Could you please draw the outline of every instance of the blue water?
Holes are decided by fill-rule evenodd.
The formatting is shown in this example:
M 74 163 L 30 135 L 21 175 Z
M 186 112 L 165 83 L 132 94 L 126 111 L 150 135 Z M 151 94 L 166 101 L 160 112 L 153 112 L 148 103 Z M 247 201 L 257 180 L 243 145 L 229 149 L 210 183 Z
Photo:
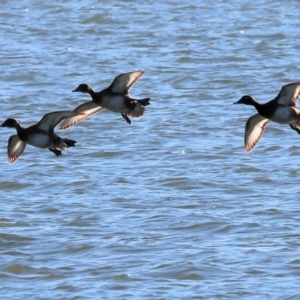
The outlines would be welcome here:
M 287 126 L 270 122 L 262 138 L 252 152 L 246 154 L 243 149 L 245 122 L 255 111 L 253 107 L 231 105 L 246 93 L 263 102 L 273 99 L 284 84 L 299 80 L 299 34 L 298 1 L 255 1 L 244 3 L 236 0 L 194 3 L 188 1 L 148 2 L 124 1 L 115 2 L 65 1 L 45 3 L 30 0 L 26 1 L 2 1 L 0 17 L 1 122 L 10 117 L 16 118 L 26 127 L 38 122 L 45 113 L 58 110 L 71 110 L 89 99 L 88 95 L 70 92 L 84 81 L 98 90 L 106 88 L 118 74 L 141 69 L 147 71 L 129 92 L 136 98 L 152 98 L 144 116 L 128 125 L 120 114 L 104 111 L 64 131 L 56 130 L 60 136 L 76 140 L 76 147 L 67 150 L 58 158 L 48 151 L 27 146 L 19 161 L 8 165 L 6 150 L 8 138 L 15 131 L 1 127 L 0 156 L 1 172 L 0 191 L 2 202 L 0 210 L 0 299 L 300 299 L 299 287 L 300 261 L 298 248 L 300 237 L 300 214 L 297 182 L 298 178 L 299 136 Z

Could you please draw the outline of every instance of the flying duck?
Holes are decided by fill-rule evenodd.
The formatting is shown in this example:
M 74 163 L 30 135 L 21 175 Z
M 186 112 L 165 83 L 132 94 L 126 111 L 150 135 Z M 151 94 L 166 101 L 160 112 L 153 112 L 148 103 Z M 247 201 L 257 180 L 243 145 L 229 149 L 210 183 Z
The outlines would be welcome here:
M 300 95 L 300 82 L 295 82 L 282 86 L 282 87 L 278 95 L 272 100 L 266 103 L 261 104 L 251 96 L 247 95 L 243 96 L 240 100 L 233 104 L 240 104 L 251 105 L 255 107 L 258 113 L 250 117 L 247 121 L 245 128 L 244 148 L 247 153 L 252 150 L 258 142 L 262 135 L 267 124 L 271 121 L 282 124 L 289 124 L 291 128 L 300 134 L 300 111 L 296 105 Z
M 75 145 L 76 141 L 68 139 L 63 139 L 54 133 L 54 129 L 57 124 L 66 118 L 77 116 L 77 112 L 71 111 L 59 111 L 46 114 L 43 117 L 38 123 L 27 128 L 23 128 L 20 123 L 16 120 L 11 118 L 6 119 L 2 125 L 1 123 L 1 127 L 5 127 L 14 128 L 17 130 L 17 134 L 10 137 L 8 141 L 8 145 L 7 150 L 9 163 L 15 162 L 23 152 L 27 144 L 40 148 L 47 148 L 51 151 L 57 156 L 62 155 L 61 150 L 65 150 L 67 148 Z
M 144 71 L 137 71 L 120 74 L 116 77 L 108 88 L 106 88 L 99 92 L 95 92 L 92 87 L 85 83 L 81 84 L 74 90 L 71 92 L 81 92 L 90 94 L 92 101 L 87 102 L 74 109 L 78 114 L 74 117 L 66 118 L 59 126 L 60 129 L 65 129 L 76 124 L 81 121 L 87 118 L 91 115 L 100 111 L 103 109 L 107 109 L 116 112 L 120 112 L 122 116 L 128 124 L 131 124 L 129 117 L 134 118 L 139 118 L 145 113 L 145 106 L 150 104 L 149 102 L 150 98 L 146 98 L 138 100 L 130 97 L 129 90 L 144 73 Z

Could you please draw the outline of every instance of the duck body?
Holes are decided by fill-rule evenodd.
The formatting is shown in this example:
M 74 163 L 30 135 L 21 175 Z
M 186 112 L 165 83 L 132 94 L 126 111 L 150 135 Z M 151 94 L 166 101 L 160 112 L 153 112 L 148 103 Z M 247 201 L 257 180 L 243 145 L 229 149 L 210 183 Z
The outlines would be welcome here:
M 131 98 L 129 94 L 123 94 L 116 92 L 111 91 L 111 88 L 109 88 L 97 93 L 90 93 L 91 96 L 94 102 L 98 105 L 113 112 L 121 113 L 123 117 L 130 125 L 131 121 L 128 117 L 138 118 L 143 115 L 145 110 L 144 107 L 150 104 L 149 102 L 150 98 L 140 99 L 138 100 Z
M 277 97 L 267 103 L 261 104 L 251 96 L 247 95 L 243 96 L 240 100 L 233 104 L 242 104 L 254 106 L 258 113 L 247 120 L 245 131 L 245 135 L 244 148 L 246 152 L 251 151 L 255 146 L 263 134 L 264 131 L 267 124 L 271 121 L 281 124 L 289 124 L 291 128 L 300 134 L 300 111 L 296 105 L 300 95 L 300 82 L 297 82 L 285 85 L 281 89 Z
M 106 90 L 97 93 L 91 94 L 91 96 L 94 102 L 100 106 L 111 111 L 123 113 L 131 111 L 135 106 L 135 103 L 126 95 L 119 94 L 115 93 L 110 93 L 107 88 Z
M 113 112 L 120 113 L 127 123 L 131 124 L 130 117 L 135 118 L 141 117 L 145 111 L 145 106 L 149 105 L 150 98 L 138 99 L 134 99 L 129 95 L 129 90 L 132 86 L 144 73 L 144 71 L 138 71 L 134 72 L 124 73 L 117 76 L 113 81 L 110 86 L 98 92 L 94 91 L 92 87 L 84 83 L 80 84 L 73 92 L 87 93 L 92 97 L 92 102 L 87 102 L 74 109 L 79 112 L 80 111 L 86 113 L 82 119 L 76 118 L 68 118 L 60 125 L 59 129 L 64 129 L 76 124 L 80 121 L 97 112 L 103 109 L 107 109 Z
M 278 108 L 274 113 L 271 119 L 271 121 L 273 121 L 280 124 L 295 124 L 299 122 L 300 116 L 300 112 L 297 108 L 293 107 L 278 107 Z
M 43 130 L 41 130 L 35 125 L 34 125 L 27 128 L 18 127 L 17 130 L 17 134 L 19 138 L 21 141 L 38 148 L 63 148 L 63 140 L 57 135 L 53 132 L 47 132 Z
M 36 124 L 26 128 L 22 127 L 19 122 L 14 119 L 10 118 L 5 121 L 1 126 L 2 127 L 16 128 L 17 134 L 12 136 L 9 138 L 7 152 L 8 150 L 8 159 L 11 164 L 16 161 L 23 152 L 27 144 L 39 148 L 47 148 L 57 156 L 61 156 L 62 155 L 61 151 L 67 148 L 75 145 L 76 141 L 61 138 L 56 134 L 54 132 L 54 128 L 62 119 L 76 115 L 76 112 L 62 111 L 47 114 Z
M 271 121 L 281 124 L 293 124 L 299 121 L 300 113 L 299 109 L 293 106 L 286 106 L 277 102 L 275 98 L 269 102 L 264 104 L 257 103 L 254 105 L 258 113 Z M 276 109 L 273 108 L 276 107 Z

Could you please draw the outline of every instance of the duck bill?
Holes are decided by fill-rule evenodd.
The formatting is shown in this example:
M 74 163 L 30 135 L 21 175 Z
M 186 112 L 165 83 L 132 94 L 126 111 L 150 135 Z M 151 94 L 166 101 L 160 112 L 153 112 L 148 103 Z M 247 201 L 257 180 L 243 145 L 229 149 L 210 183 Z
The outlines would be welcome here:
M 238 100 L 239 101 L 232 103 L 235 104 L 241 104 L 242 103 L 241 100 L 242 99 Z

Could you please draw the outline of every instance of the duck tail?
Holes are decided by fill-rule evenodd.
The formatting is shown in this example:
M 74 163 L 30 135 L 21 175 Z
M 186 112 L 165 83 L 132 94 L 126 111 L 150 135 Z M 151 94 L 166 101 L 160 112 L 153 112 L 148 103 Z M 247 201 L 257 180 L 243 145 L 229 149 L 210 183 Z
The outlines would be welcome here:
M 150 98 L 143 98 L 145 99 L 135 100 L 136 101 L 142 105 L 145 106 L 149 105 L 150 104 L 149 100 L 150 102 Z
M 64 143 L 68 146 L 66 147 L 75 147 L 75 145 L 76 141 L 68 139 L 63 139 Z
M 127 113 L 126 114 L 128 117 L 137 118 L 141 117 L 145 112 L 145 108 L 140 102 L 136 102 L 136 104 L 134 108 L 134 109 Z

